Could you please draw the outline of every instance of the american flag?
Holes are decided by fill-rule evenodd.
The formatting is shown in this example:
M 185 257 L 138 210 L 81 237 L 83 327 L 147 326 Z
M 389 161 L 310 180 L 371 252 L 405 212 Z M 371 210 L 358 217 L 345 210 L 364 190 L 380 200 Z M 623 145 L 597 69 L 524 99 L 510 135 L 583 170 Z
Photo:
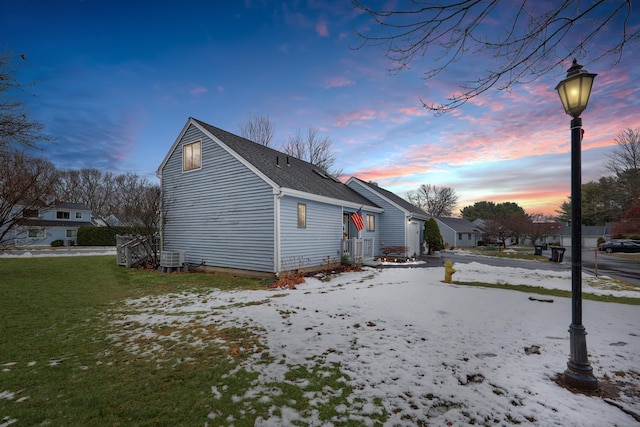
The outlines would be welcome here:
M 363 208 L 360 208 L 357 212 L 353 213 L 350 217 L 354 224 L 357 230 L 360 231 L 364 228 L 364 223 L 361 210 Z

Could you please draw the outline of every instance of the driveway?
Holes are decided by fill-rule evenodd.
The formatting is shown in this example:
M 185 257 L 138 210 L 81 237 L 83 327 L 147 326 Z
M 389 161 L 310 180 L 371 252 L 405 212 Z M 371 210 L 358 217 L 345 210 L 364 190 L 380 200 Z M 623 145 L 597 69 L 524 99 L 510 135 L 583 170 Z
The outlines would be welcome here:
M 562 263 L 556 263 L 545 261 L 513 259 L 472 254 L 464 251 L 446 251 L 434 256 L 423 255 L 418 258 L 425 263 L 410 265 L 414 267 L 428 268 L 433 267 L 442 267 L 445 261 L 449 259 L 454 263 L 469 263 L 474 262 L 499 267 L 511 267 L 541 270 L 566 271 L 571 271 L 571 248 L 567 248 Z M 590 274 L 606 276 L 624 281 L 640 287 L 640 255 L 635 260 L 602 253 L 590 249 L 582 251 L 582 261 L 583 271 Z M 402 264 L 396 265 L 385 265 L 384 268 L 401 268 L 407 266 Z M 543 255 L 550 259 L 551 250 L 543 251 Z

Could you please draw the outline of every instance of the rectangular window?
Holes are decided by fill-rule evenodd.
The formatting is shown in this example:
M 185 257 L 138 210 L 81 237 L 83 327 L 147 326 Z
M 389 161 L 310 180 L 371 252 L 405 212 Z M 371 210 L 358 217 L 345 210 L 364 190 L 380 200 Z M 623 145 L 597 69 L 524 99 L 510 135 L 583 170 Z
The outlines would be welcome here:
M 458 233 L 458 240 L 462 240 L 462 233 Z
M 198 141 L 193 143 L 184 145 L 183 148 L 183 171 L 187 171 L 199 169 L 201 168 L 201 143 L 202 142 Z
M 70 213 L 65 211 L 57 211 L 56 214 L 57 219 L 70 219 Z
M 366 217 L 366 230 L 369 231 L 375 231 L 375 216 L 373 215 L 367 214 Z
M 81 212 L 76 212 L 75 214 L 75 218 L 78 219 L 82 219 L 83 217 L 83 213 Z
M 300 203 L 298 203 L 297 208 L 297 224 L 298 228 L 306 228 L 306 204 Z
M 73 238 L 77 237 L 77 230 L 75 229 L 69 229 L 67 230 L 66 231 L 66 238 Z
M 45 237 L 45 233 L 44 229 L 29 229 L 28 232 L 28 237 L 31 238 L 43 238 Z

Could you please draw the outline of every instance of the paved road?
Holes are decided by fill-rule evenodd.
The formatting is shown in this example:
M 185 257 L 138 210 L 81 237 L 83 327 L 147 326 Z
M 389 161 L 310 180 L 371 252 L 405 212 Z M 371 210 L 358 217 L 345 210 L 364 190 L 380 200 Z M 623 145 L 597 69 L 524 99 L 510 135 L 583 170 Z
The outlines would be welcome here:
M 496 257 L 467 255 L 454 252 L 445 252 L 436 257 L 420 257 L 428 263 L 419 266 L 428 267 L 440 267 L 448 259 L 455 263 L 463 263 L 478 262 L 484 264 L 501 267 L 512 267 L 560 271 L 571 271 L 571 250 L 567 247 L 562 264 L 542 261 L 522 260 Z M 582 264 L 584 272 L 606 276 L 622 280 L 640 287 L 640 257 L 633 259 L 623 258 L 603 253 L 597 253 L 593 250 L 582 250 Z M 551 251 L 543 251 L 544 256 L 551 257 Z

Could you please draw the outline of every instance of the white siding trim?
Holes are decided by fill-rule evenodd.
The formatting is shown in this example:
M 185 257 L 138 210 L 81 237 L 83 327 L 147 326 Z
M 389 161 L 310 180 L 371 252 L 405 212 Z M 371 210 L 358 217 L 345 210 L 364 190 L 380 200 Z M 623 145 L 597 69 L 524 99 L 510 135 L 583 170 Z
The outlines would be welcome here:
M 274 272 L 278 275 L 281 271 L 281 205 L 281 199 L 284 195 L 281 193 L 274 193 L 274 260 L 273 258 L 274 266 Z
M 411 212 L 410 212 L 397 204 L 380 193 L 371 188 L 371 187 L 363 185 L 362 183 L 352 177 L 347 181 L 346 185 L 348 185 L 352 182 L 358 185 L 367 191 L 375 193 L 376 195 L 388 203 L 400 210 L 405 214 L 405 216 L 411 215 Z

